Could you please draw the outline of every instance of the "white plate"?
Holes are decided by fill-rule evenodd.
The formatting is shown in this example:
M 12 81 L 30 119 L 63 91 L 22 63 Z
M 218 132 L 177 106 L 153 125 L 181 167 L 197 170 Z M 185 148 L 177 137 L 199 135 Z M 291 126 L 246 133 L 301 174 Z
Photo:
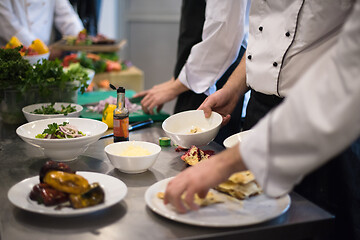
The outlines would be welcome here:
M 74 209 L 67 207 L 65 207 L 59 210 L 55 210 L 55 206 L 50 206 L 48 207 L 31 200 L 29 195 L 34 185 L 39 184 L 39 177 L 37 176 L 26 179 L 18 183 L 11 187 L 8 193 L 8 198 L 12 204 L 24 210 L 41 214 L 61 217 L 74 216 L 90 213 L 104 209 L 114 205 L 119 202 L 124 198 L 127 193 L 127 188 L 125 184 L 120 180 L 111 176 L 99 173 L 91 172 L 84 172 L 80 171 L 76 173 L 86 178 L 90 182 L 88 183 L 98 182 L 104 190 L 105 194 L 105 199 L 104 203 L 90 207 L 81 209 Z
M 251 132 L 251 130 L 247 130 L 247 131 L 240 132 L 232 135 L 225 139 L 223 143 L 223 144 L 226 148 L 230 148 L 234 146 L 239 142 L 241 142 L 243 138 Z
M 170 204 L 164 205 L 163 201 L 156 196 L 158 192 L 164 192 L 168 182 L 172 178 L 168 178 L 154 184 L 148 188 L 145 194 L 145 200 L 148 207 L 158 214 L 172 220 L 192 225 L 214 227 L 232 227 L 243 226 L 260 223 L 277 217 L 287 211 L 290 205 L 290 199 L 289 195 L 276 199 L 269 198 L 262 194 L 243 201 L 241 201 L 231 198 L 224 194 L 219 193 L 214 190 L 210 190 L 220 195 L 224 202 L 200 208 L 198 211 L 191 211 L 185 214 L 178 214 Z

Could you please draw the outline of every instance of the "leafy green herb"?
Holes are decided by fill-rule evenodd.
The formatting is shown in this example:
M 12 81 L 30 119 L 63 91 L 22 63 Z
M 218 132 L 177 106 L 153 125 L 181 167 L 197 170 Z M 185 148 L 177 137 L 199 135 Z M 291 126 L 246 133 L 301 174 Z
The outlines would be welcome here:
M 74 74 L 71 71 L 64 73 L 60 60 L 50 61 L 43 58 L 42 63 L 39 62 L 32 66 L 27 60 L 23 59 L 19 53 L 19 48 L 13 49 L 0 49 L 0 89 L 5 89 L 9 88 L 19 90 L 23 93 L 32 88 L 38 88 L 40 96 L 50 96 L 53 92 L 54 87 L 64 90 L 67 85 L 72 84 L 74 87 L 74 91 L 80 87 L 80 90 L 83 94 L 88 86 L 87 81 L 89 76 Z M 81 86 L 78 86 L 75 81 L 79 81 Z
M 76 107 L 75 106 L 71 106 L 71 104 L 70 104 L 67 106 L 61 105 L 61 110 L 58 110 L 54 108 L 54 103 L 51 104 L 46 106 L 41 106 L 41 108 L 37 109 L 30 113 L 39 114 L 64 114 L 65 116 L 72 112 L 74 112 L 76 111 Z

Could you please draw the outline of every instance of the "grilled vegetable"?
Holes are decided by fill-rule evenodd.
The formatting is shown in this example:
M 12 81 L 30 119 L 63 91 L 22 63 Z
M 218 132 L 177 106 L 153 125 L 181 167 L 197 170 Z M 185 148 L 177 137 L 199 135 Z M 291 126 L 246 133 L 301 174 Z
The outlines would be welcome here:
M 73 208 L 77 209 L 79 208 L 83 208 L 93 206 L 101 203 L 104 202 L 105 195 L 103 190 L 99 184 L 98 183 L 94 183 L 90 185 L 90 189 L 84 193 L 80 194 L 71 194 L 69 198 L 71 204 Z
M 79 175 L 64 172 L 60 171 L 49 171 L 45 176 L 43 180 L 46 183 L 56 189 L 60 191 L 72 194 L 82 194 L 88 190 L 90 186 L 89 185 L 88 181 L 83 177 Z
M 35 185 L 30 193 L 30 199 L 34 201 L 36 201 L 40 204 L 44 204 L 45 206 L 49 206 L 56 205 L 62 203 L 63 203 L 69 200 L 69 195 L 63 192 L 57 190 L 45 183 L 42 183 Z
M 75 170 L 74 172 L 67 164 L 53 161 L 47 161 L 41 168 L 39 172 L 39 177 L 40 183 L 43 183 L 43 179 L 48 172 L 51 171 L 61 171 L 75 174 Z

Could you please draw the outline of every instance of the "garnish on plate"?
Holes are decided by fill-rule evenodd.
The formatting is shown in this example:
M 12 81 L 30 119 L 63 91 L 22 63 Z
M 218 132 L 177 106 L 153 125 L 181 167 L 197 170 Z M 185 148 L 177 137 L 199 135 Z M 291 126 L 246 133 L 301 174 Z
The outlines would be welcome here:
M 39 134 L 36 135 L 35 138 L 50 139 L 56 139 L 75 138 L 85 136 L 85 134 L 78 130 L 75 126 L 71 125 L 67 122 L 63 122 L 62 124 L 52 123 L 53 124 L 48 124 L 48 128 L 44 129 L 43 133 Z

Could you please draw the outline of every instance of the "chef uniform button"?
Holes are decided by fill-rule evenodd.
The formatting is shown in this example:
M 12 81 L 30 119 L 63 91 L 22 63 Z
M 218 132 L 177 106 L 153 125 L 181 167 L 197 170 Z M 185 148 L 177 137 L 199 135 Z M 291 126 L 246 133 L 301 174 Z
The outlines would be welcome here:
M 263 29 L 263 27 L 261 25 L 259 28 L 259 31 L 262 31 Z
M 286 32 L 285 35 L 287 37 L 291 36 L 290 35 L 290 32 Z
M 248 58 L 250 61 L 252 59 L 252 55 L 248 55 L 247 59 Z
M 273 62 L 273 66 L 276 67 L 277 67 L 278 63 L 277 62 Z

